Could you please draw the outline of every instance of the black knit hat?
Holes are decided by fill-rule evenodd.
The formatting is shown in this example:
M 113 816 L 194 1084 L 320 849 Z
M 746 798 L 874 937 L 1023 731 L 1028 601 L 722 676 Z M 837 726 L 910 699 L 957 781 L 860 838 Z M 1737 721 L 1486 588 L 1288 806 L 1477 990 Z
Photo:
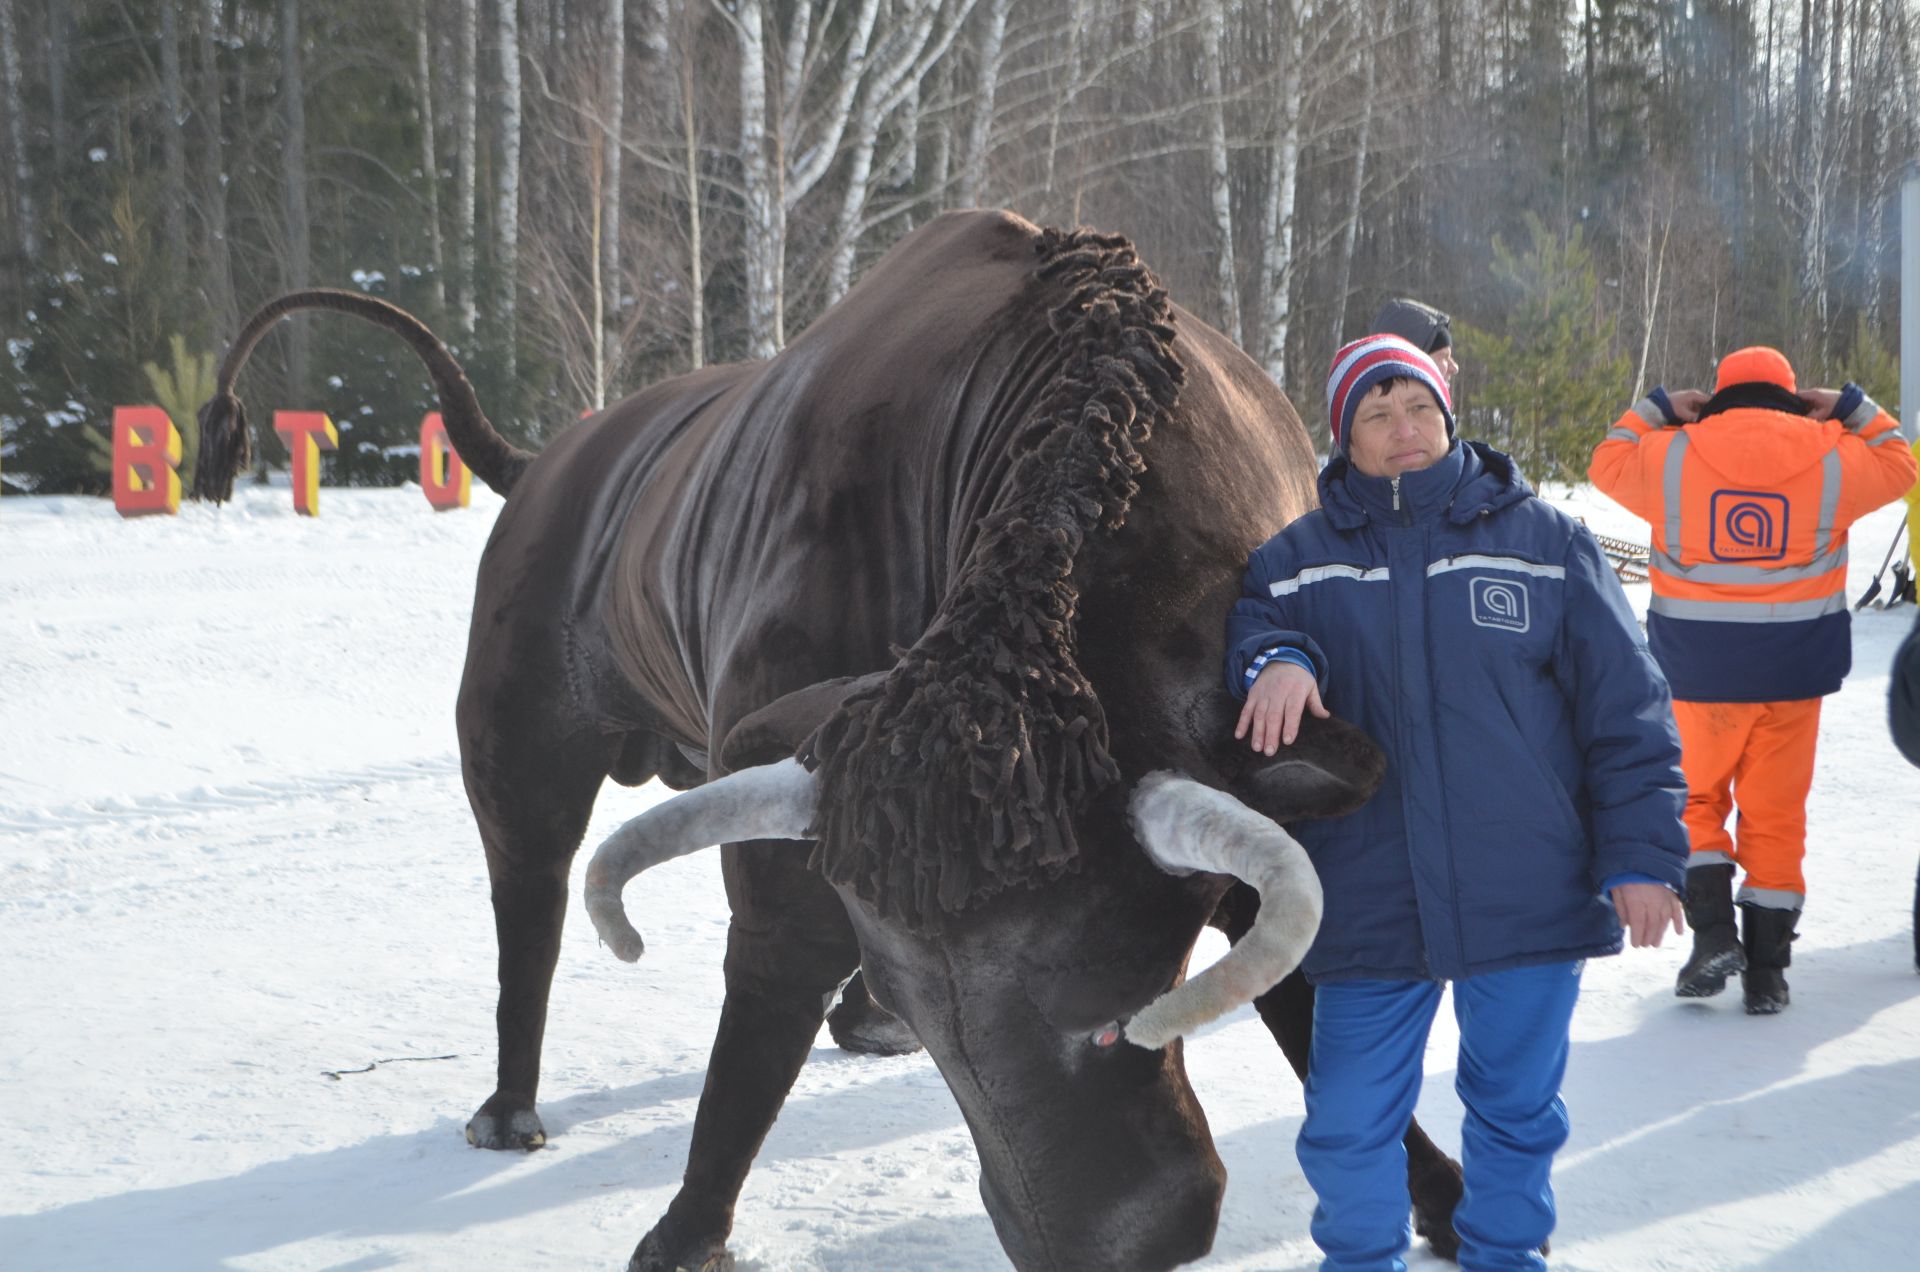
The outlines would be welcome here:
M 1386 303 L 1374 317 L 1368 329 L 1369 333 L 1386 333 L 1401 337 L 1422 351 L 1430 354 L 1451 345 L 1450 316 L 1432 307 L 1409 298 L 1394 298 Z

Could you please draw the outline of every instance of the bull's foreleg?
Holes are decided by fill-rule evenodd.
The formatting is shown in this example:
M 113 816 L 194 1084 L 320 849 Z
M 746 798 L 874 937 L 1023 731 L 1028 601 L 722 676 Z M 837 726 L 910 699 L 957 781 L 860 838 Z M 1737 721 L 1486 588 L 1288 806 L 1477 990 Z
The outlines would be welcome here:
M 859 949 L 837 897 L 819 877 L 804 871 L 805 852 L 782 843 L 769 851 L 754 844 L 728 849 L 727 873 L 734 909 L 725 962 L 726 995 L 696 1116 L 683 1184 L 666 1213 L 635 1249 L 628 1272 L 719 1271 L 733 1266 L 725 1247 L 736 1203 L 750 1167 L 812 1047 L 833 993 L 859 962 Z M 760 859 L 748 868 L 736 859 L 735 852 Z
M 1436 1146 L 1415 1119 L 1411 1120 L 1403 1140 L 1408 1162 L 1408 1181 L 1416 1233 L 1425 1238 L 1436 1255 L 1455 1260 L 1460 1243 L 1452 1227 L 1452 1214 L 1462 1194 L 1461 1166 Z M 1306 1078 L 1313 1030 L 1314 988 L 1297 970 L 1256 1001 L 1254 1005 L 1298 1077 Z M 1246 933 L 1259 906 L 1258 896 L 1244 885 L 1236 885 L 1222 902 L 1214 921 L 1233 942 Z

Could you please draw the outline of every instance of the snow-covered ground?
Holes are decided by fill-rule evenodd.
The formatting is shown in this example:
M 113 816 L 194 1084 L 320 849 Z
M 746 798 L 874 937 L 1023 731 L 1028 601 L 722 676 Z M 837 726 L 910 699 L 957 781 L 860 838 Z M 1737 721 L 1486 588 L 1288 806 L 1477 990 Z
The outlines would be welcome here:
M 105 500 L 11 498 L 0 504 L 0 1264 L 12 1269 L 617 1268 L 675 1191 L 718 1006 L 725 912 L 713 853 L 651 871 L 628 895 L 650 948 L 637 968 L 617 963 L 572 916 L 553 999 L 541 1107 L 552 1141 L 535 1155 L 480 1153 L 463 1142 L 463 1122 L 493 1085 L 494 943 L 483 864 L 460 784 L 452 721 L 473 573 L 499 501 L 477 489 L 470 510 L 435 515 L 416 491 L 323 490 L 319 520 L 296 518 L 286 488 L 246 488 L 234 505 L 124 523 Z M 1574 1137 L 1560 1159 L 1556 1268 L 1878 1271 L 1913 1267 L 1920 1241 L 1920 989 L 1909 938 L 1920 785 L 1886 740 L 1884 671 L 1913 610 L 1858 616 L 1855 675 L 1826 708 L 1811 820 L 1811 900 L 1792 974 L 1794 1006 L 1779 1018 L 1746 1018 L 1736 995 L 1686 1004 L 1670 996 L 1680 945 L 1595 962 L 1588 971 L 1567 1087 Z M 747 1270 L 1005 1267 L 977 1194 L 977 1166 L 960 1117 L 928 1060 L 846 1057 L 822 1040 L 748 1180 L 732 1245 Z M 1300 1090 L 1258 1020 L 1241 1011 L 1189 1043 L 1188 1065 L 1231 1179 L 1210 1269 L 1306 1269 L 1311 1198 L 1294 1161 Z M 1450 1013 L 1441 1014 L 1419 1114 L 1443 1145 L 1458 1145 Z M 1886 509 L 1854 534 L 1854 595 L 1877 566 L 1899 515 Z M 1590 491 L 1555 492 L 1599 530 L 1645 541 L 1641 526 Z M 662 794 L 607 787 L 589 844 Z

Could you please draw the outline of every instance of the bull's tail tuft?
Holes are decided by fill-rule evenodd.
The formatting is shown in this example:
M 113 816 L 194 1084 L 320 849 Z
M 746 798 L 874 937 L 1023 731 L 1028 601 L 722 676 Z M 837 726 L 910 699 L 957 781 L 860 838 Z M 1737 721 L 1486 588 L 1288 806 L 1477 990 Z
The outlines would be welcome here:
M 199 451 L 191 494 L 196 498 L 223 504 L 231 498 L 236 475 L 251 465 L 252 451 L 249 429 L 243 405 L 230 391 L 221 391 L 198 409 Z
M 1016 442 L 1012 474 L 932 624 L 880 685 L 849 697 L 801 749 L 820 781 L 815 862 L 831 881 L 849 886 L 883 913 L 920 929 L 1012 885 L 1035 886 L 1074 869 L 1080 853 L 1071 817 L 1088 796 L 1118 779 L 1101 702 L 1076 661 L 1077 593 L 1069 576 L 1088 533 L 1121 525 L 1144 467 L 1139 448 L 1174 408 L 1185 372 L 1172 347 L 1173 312 L 1163 291 L 1124 237 L 1049 230 L 1040 237 L 1037 277 L 1061 291 L 1048 319 L 1066 357 Z
M 231 499 L 234 476 L 251 461 L 244 409 L 232 390 L 238 374 L 258 343 L 280 319 L 298 311 L 320 309 L 347 314 L 398 334 L 416 354 L 433 380 L 450 441 L 466 466 L 492 489 L 505 497 L 534 455 L 507 442 L 486 417 L 464 372 L 448 348 L 417 318 L 396 306 L 361 293 L 314 289 L 286 294 L 260 307 L 242 326 L 218 372 L 215 396 L 200 408 L 202 450 L 193 493 L 218 503 Z

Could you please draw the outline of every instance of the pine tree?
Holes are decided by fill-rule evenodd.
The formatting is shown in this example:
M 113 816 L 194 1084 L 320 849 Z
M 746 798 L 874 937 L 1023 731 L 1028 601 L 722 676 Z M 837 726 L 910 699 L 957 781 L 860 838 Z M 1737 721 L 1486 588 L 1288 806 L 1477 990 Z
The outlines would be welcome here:
M 1601 288 L 1592 253 L 1578 225 L 1562 236 L 1530 212 L 1524 221 L 1529 243 L 1516 251 L 1498 235 L 1492 240 L 1493 272 L 1503 290 L 1504 329 L 1497 332 L 1456 322 L 1464 361 L 1479 392 L 1460 423 L 1464 434 L 1480 437 L 1511 453 L 1531 479 L 1583 480 L 1589 454 L 1621 407 L 1631 369 L 1628 357 L 1616 347 L 1616 318 L 1601 304 Z

